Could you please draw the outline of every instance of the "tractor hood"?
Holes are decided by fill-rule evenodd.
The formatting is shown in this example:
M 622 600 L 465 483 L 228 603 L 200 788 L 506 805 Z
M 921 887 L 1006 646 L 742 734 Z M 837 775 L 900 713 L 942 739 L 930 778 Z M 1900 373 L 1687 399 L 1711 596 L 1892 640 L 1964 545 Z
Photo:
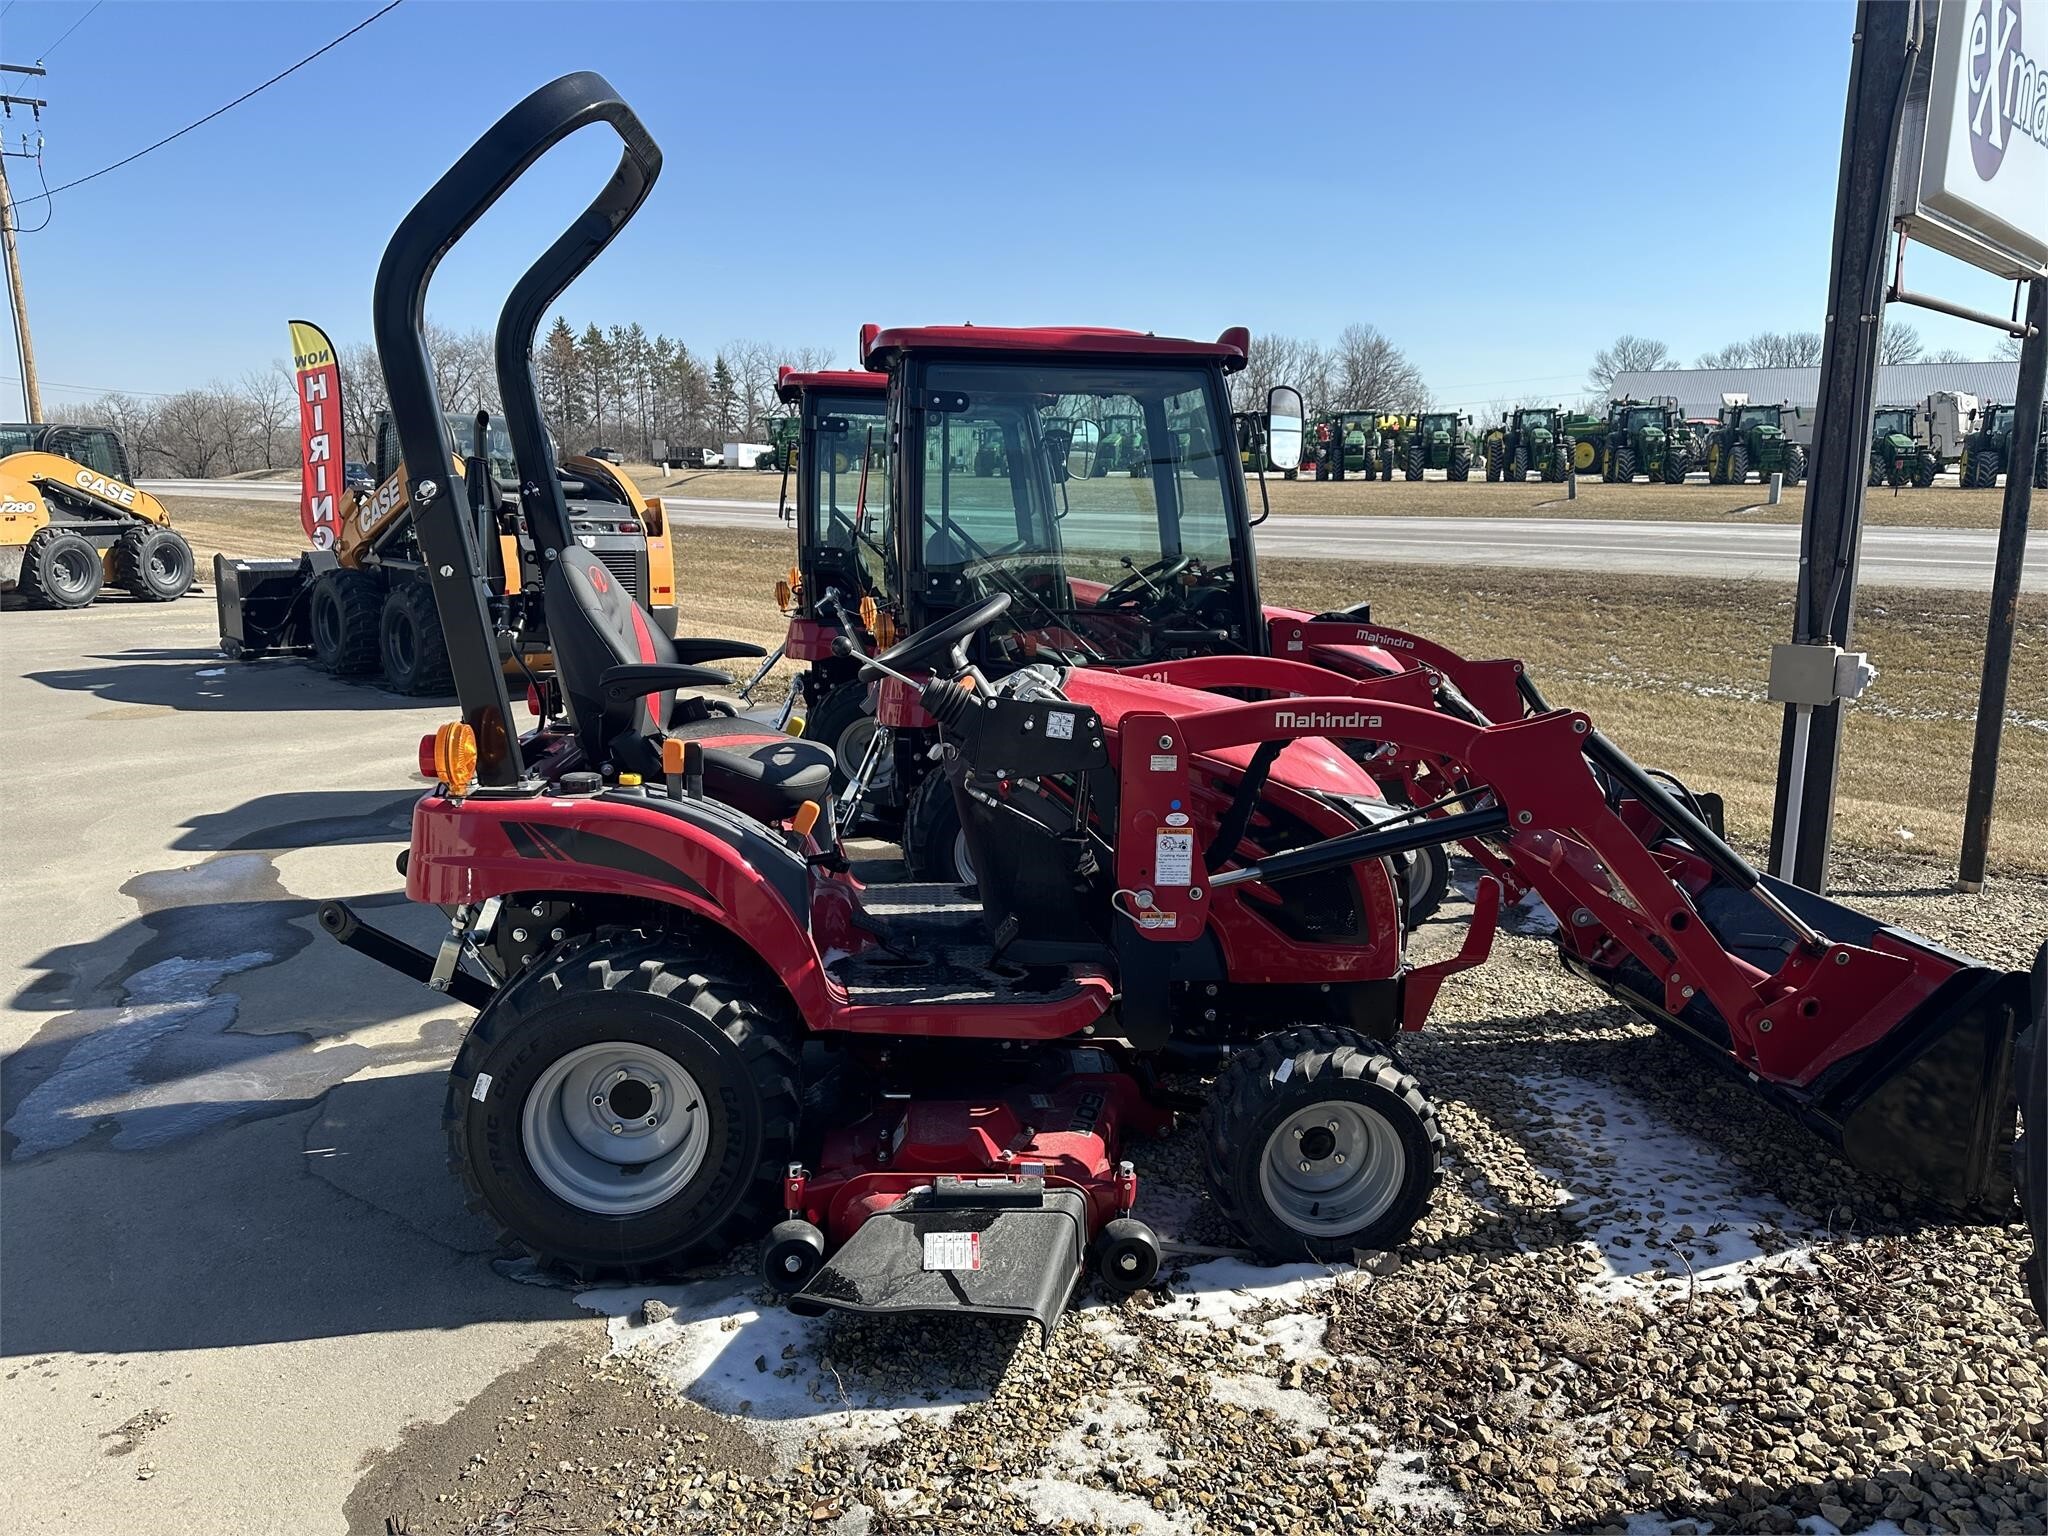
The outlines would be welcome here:
M 1076 668 L 1068 671 L 1061 686 L 1069 699 L 1093 708 L 1108 728 L 1115 730 L 1126 713 L 1155 712 L 1182 719 L 1241 704 L 1240 699 L 1105 671 Z M 1378 800 L 1383 798 L 1375 780 L 1334 742 L 1321 738 L 1303 738 L 1287 744 L 1272 767 L 1271 780 L 1301 791 L 1355 799 Z M 1241 746 L 1221 749 L 1212 756 L 1242 771 L 1249 767 L 1255 747 Z

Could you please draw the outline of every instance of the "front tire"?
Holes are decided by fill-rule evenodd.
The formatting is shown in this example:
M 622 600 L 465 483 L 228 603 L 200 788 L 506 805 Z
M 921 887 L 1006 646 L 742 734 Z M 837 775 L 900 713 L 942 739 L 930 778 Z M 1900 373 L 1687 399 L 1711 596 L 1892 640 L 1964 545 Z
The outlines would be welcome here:
M 1407 454 L 1404 469 L 1405 479 L 1410 482 L 1418 482 L 1424 480 L 1425 459 L 1423 449 L 1418 445 L 1410 448 Z
M 1796 486 L 1802 483 L 1806 470 L 1807 461 L 1805 449 L 1801 445 L 1793 444 L 1786 455 L 1785 484 L 1789 486 Z
M 875 731 L 881 729 L 870 706 L 868 685 L 849 681 L 830 691 L 804 721 L 803 738 L 833 750 L 835 758 L 832 777 L 833 791 L 842 791 L 861 765 Z
M 25 599 L 34 606 L 55 609 L 79 609 L 90 605 L 99 595 L 105 574 L 101 555 L 92 542 L 74 531 L 47 525 L 32 536 L 25 549 L 18 584 Z
M 1462 483 L 1468 480 L 1471 467 L 1471 450 L 1467 447 L 1461 446 L 1453 451 L 1447 474 L 1449 479 L 1454 482 Z
M 1220 1210 L 1250 1246 L 1269 1261 L 1348 1261 L 1357 1249 L 1391 1249 L 1405 1239 L 1429 1205 L 1440 1176 L 1444 1139 L 1433 1108 L 1417 1083 L 1361 1033 L 1341 1028 L 1303 1027 L 1271 1035 L 1235 1055 L 1213 1088 L 1201 1120 L 1206 1182 Z
M 334 570 L 317 579 L 308 604 L 314 664 L 339 676 L 357 676 L 376 671 L 380 660 L 379 634 L 384 596 L 380 579 L 366 571 Z
M 1728 459 L 1728 477 L 1731 484 L 1746 484 L 1750 468 L 1748 451 L 1745 443 L 1737 442 L 1730 451 Z
M 906 866 L 915 880 L 972 886 L 976 878 L 950 781 L 943 769 L 936 768 L 924 777 L 910 796 L 906 809 L 902 844 Z
M 779 1209 L 781 1179 L 796 1151 L 799 1111 L 793 1011 L 779 989 L 727 955 L 686 952 L 681 940 L 603 929 L 595 940 L 572 945 L 513 980 L 477 1018 L 452 1068 L 444 1116 L 450 1156 L 474 1208 L 496 1224 L 503 1240 L 583 1279 L 612 1273 L 631 1278 L 668 1271 L 723 1254 L 759 1232 Z
M 1622 447 L 1614 453 L 1614 479 L 1617 484 L 1632 484 L 1637 473 L 1636 455 L 1632 448 Z
M 1997 454 L 1988 450 L 1981 450 L 1971 455 L 1967 482 L 1968 488 L 1981 489 L 1994 489 L 2000 470 L 2000 461 Z
M 183 597 L 191 588 L 196 574 L 196 556 L 182 535 L 167 527 L 142 523 L 125 529 L 115 548 L 113 564 L 118 585 L 140 601 L 169 602 Z
M 1509 464 L 1508 479 L 1517 484 L 1525 483 L 1530 463 L 1526 446 L 1518 444 L 1512 453 Z

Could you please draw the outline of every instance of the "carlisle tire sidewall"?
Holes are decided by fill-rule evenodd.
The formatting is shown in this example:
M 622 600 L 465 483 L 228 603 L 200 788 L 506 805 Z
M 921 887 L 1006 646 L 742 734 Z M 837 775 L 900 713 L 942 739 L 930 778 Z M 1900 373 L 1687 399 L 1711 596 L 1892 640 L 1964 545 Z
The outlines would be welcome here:
M 653 1263 L 712 1234 L 748 1195 L 757 1170 L 763 1137 L 763 1111 L 741 1052 L 717 1026 L 690 1008 L 635 993 L 608 993 L 548 1011 L 544 1027 L 521 1027 L 479 1052 L 475 1061 L 465 1049 L 450 1090 L 461 1095 L 462 1135 L 472 1175 L 502 1224 L 516 1232 L 548 1234 L 548 1247 L 565 1258 L 615 1262 L 629 1252 L 634 1262 Z M 688 1185 L 658 1207 L 623 1218 L 582 1211 L 554 1194 L 536 1175 L 526 1152 L 522 1126 L 527 1099 L 545 1068 L 572 1050 L 608 1042 L 631 1042 L 665 1053 L 693 1076 L 709 1116 L 704 1161 Z M 492 1079 L 481 1103 L 473 1096 L 477 1075 L 487 1071 Z

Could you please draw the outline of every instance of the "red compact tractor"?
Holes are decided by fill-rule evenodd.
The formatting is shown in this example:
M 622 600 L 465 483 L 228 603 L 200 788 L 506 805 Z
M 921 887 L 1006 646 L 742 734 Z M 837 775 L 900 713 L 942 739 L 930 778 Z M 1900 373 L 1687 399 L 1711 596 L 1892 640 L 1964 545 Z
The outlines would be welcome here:
M 645 612 L 569 538 L 530 366 L 534 327 L 648 195 L 660 151 L 603 79 L 583 73 L 543 86 L 491 129 L 405 218 L 379 268 L 375 324 L 463 710 L 421 747 L 434 788 L 418 802 L 405 866 L 408 894 L 449 914 L 448 938 L 431 957 L 328 905 L 322 924 L 346 942 L 480 1009 L 452 1070 L 445 1118 L 452 1155 L 476 1200 L 517 1243 L 579 1274 L 657 1272 L 760 1238 L 765 1275 L 804 1308 L 977 1311 L 1054 1320 L 1089 1270 L 1114 1291 L 1146 1285 L 1160 1261 L 1126 1145 L 1171 1123 L 1162 1066 L 1213 1077 L 1200 1113 L 1211 1195 L 1248 1246 L 1270 1259 L 1339 1259 L 1401 1241 L 1432 1198 L 1443 1143 L 1429 1100 L 1389 1047 L 1423 1022 L 1445 977 L 1486 958 L 1504 883 L 1486 876 L 1460 953 L 1428 966 L 1407 957 L 1400 858 L 1412 849 L 1458 841 L 1550 903 L 1566 962 L 1633 1008 L 1699 1044 L 1862 1162 L 1957 1210 L 2009 1206 L 2015 1058 L 2028 984 L 1759 874 L 1674 790 L 1623 756 L 1579 713 L 1549 707 L 1515 663 L 1471 663 L 1434 647 L 1403 669 L 1356 677 L 1285 655 L 1186 656 L 1130 672 L 1075 659 L 1072 605 L 1016 569 L 958 582 L 951 611 L 858 663 L 928 716 L 978 887 L 864 883 L 807 788 L 764 767 L 778 749 L 691 710 L 687 692 L 722 677 L 652 640 Z M 626 146 L 608 187 L 515 288 L 498 330 L 499 377 L 530 524 L 543 551 L 550 633 L 586 637 L 557 655 L 573 746 L 513 727 L 473 531 L 457 503 L 421 328 L 427 281 L 444 252 L 550 145 L 602 121 Z M 1306 658 L 1402 638 L 1340 613 L 1291 622 L 1280 643 Z M 1002 391 L 968 378 L 890 401 L 912 437 Z M 1407 809 L 1385 808 L 1339 740 L 1364 742 L 1430 795 Z M 932 536 L 991 538 L 960 502 Z M 1146 562 L 1140 590 L 1187 575 Z

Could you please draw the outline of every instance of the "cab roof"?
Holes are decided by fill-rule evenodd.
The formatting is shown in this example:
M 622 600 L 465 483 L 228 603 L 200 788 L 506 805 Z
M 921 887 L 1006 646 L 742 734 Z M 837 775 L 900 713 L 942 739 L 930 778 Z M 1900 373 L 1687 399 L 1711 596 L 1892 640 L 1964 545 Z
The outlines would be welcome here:
M 1234 373 L 1244 367 L 1251 337 L 1245 327 L 1228 328 L 1213 343 L 1126 330 L 1084 327 L 1011 328 L 965 325 L 883 329 L 871 325 L 862 328 L 862 360 L 872 369 L 884 369 L 904 354 L 921 351 L 1055 354 L 1065 357 L 1141 358 L 1149 360 L 1219 360 L 1225 373 Z
M 886 394 L 888 380 L 886 374 L 857 371 L 797 371 L 785 365 L 778 371 L 777 394 L 784 403 L 796 404 L 806 390 L 836 390 L 852 392 Z

